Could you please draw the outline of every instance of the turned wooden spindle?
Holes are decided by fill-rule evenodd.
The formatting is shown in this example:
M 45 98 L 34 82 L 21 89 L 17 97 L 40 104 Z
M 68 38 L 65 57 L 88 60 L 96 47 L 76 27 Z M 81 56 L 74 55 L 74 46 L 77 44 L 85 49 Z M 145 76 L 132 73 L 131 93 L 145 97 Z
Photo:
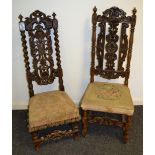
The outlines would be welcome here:
M 28 58 L 27 44 L 26 46 L 27 42 L 26 39 L 25 30 L 20 30 L 21 36 L 22 45 L 23 49 L 24 58 L 26 71 L 26 75 L 28 83 L 29 95 L 30 97 L 34 96 L 34 94 L 32 82 L 30 69 L 29 56 Z M 22 15 L 18 15 L 20 16 L 18 17 L 20 21 L 19 23 L 20 25 L 20 22 L 24 22 L 22 20 L 23 16 Z
M 134 32 L 136 21 L 136 13 L 137 11 L 135 7 L 132 11 L 133 14 L 132 15 L 131 21 L 132 19 L 131 24 L 130 32 L 129 45 L 127 59 L 126 73 L 127 71 L 126 75 L 127 74 L 125 78 L 124 84 L 128 86 L 128 81 L 130 74 L 130 65 L 132 53 L 133 42 L 134 38 Z
M 83 113 L 82 121 L 83 125 L 82 131 L 82 135 L 85 137 L 87 133 L 88 127 L 88 117 L 87 119 L 88 112 L 84 110 Z
M 95 66 L 95 55 L 96 41 L 96 30 L 97 16 L 97 9 L 95 6 L 93 10 L 92 21 L 92 25 L 93 23 L 92 30 L 92 44 L 91 57 L 91 61 L 90 74 L 91 78 L 90 76 L 90 82 L 94 82 L 94 78 Z
M 59 37 L 58 32 L 58 22 L 56 18 L 55 19 L 56 14 L 54 13 L 52 14 L 53 18 L 53 24 L 54 34 L 55 46 L 56 56 L 58 71 L 59 85 L 59 89 L 62 91 L 64 91 L 63 79 L 62 76 L 63 78 L 63 73 L 61 65 L 60 54 L 59 46 L 59 42 L 58 37 Z

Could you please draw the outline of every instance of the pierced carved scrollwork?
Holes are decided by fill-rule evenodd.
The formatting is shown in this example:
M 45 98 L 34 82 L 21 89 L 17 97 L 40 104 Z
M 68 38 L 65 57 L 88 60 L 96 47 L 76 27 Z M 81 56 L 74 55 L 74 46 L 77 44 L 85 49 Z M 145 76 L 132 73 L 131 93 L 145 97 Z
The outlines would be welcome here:
M 118 70 L 122 71 L 126 70 L 123 68 L 123 62 L 124 62 L 127 55 L 128 45 L 128 37 L 126 33 L 126 29 L 130 26 L 126 23 L 122 23 L 121 33 L 120 44 L 119 56 L 118 61 Z
M 60 139 L 65 136 L 65 137 L 69 137 L 74 135 L 75 134 L 79 132 L 79 130 L 78 129 L 74 130 L 70 130 L 72 129 L 68 130 L 60 131 L 62 130 L 56 130 L 52 132 L 51 133 L 46 135 L 45 137 L 41 137 L 41 140 L 46 141 L 48 141 L 50 139 L 55 140 Z
M 116 125 L 120 127 L 123 127 L 124 123 L 118 120 L 110 118 L 111 117 L 103 117 L 98 116 L 91 118 L 89 121 L 89 123 L 97 123 L 107 125 Z
M 117 7 L 112 7 L 108 9 L 103 12 L 103 15 L 107 17 L 114 18 L 122 18 L 126 17 L 126 13 L 121 9 L 120 9 Z
M 105 39 L 105 35 L 106 23 L 101 22 L 98 24 L 100 28 L 100 33 L 98 35 L 97 42 L 97 46 L 96 53 L 98 61 L 98 66 L 95 68 L 99 68 L 103 69 L 103 65 L 104 53 L 104 49 Z
M 107 43 L 105 48 L 106 48 L 107 53 L 105 55 L 105 59 L 107 60 L 106 62 L 106 66 L 105 70 L 115 70 L 114 67 L 115 67 L 115 63 L 114 62 L 117 58 L 116 51 L 117 53 L 118 47 L 117 42 L 119 38 L 117 34 L 118 27 L 117 29 L 118 23 L 111 23 L 113 22 L 109 23 L 110 27 L 109 28 L 109 33 L 110 34 L 106 35 L 106 39 Z M 108 75 L 107 75 L 108 77 L 110 76 Z
M 129 66 L 130 54 L 132 43 L 128 37 L 127 30 L 130 24 L 131 26 L 131 31 L 130 35 L 132 35 L 133 28 L 135 25 L 135 15 L 130 16 L 126 16 L 126 13 L 122 10 L 117 7 L 111 7 L 111 8 L 104 11 L 102 15 L 97 15 L 97 19 L 96 17 L 92 22 L 98 24 L 99 29 L 99 33 L 97 37 L 96 49 L 95 54 L 96 52 L 97 64 L 93 66 L 95 66 L 95 69 L 93 73 L 107 79 L 115 79 L 121 77 L 126 79 L 125 82 L 126 83 L 129 76 L 129 71 L 130 73 Z M 92 62 L 94 62 L 95 56 L 93 55 L 94 49 L 92 52 Z M 120 35 L 118 35 L 118 27 L 119 29 L 121 25 L 121 28 Z M 94 38 L 92 41 L 92 45 L 94 45 L 96 40 Z M 93 29 L 93 34 L 96 33 L 96 28 L 94 31 Z M 91 79 L 93 79 L 93 74 L 91 74 Z M 105 27 L 108 27 L 108 32 L 106 32 L 107 28 Z M 94 27 L 97 26 L 93 24 Z M 118 43 L 119 41 L 119 45 L 118 47 Z M 91 67 L 92 69 L 92 64 Z
M 52 14 L 53 18 L 50 17 L 52 16 L 46 16 L 45 14 L 38 10 L 37 10 L 30 14 L 30 16 L 25 18 L 25 22 L 23 19 L 22 15 L 19 16 L 20 21 L 19 24 L 20 31 L 22 36 L 24 36 L 25 35 L 25 40 L 22 39 L 22 44 L 27 50 L 26 39 L 27 41 L 26 36 L 29 38 L 30 52 L 31 57 L 32 55 L 32 71 L 30 71 L 30 64 L 28 55 L 28 51 L 24 50 L 23 49 L 25 59 L 27 76 L 30 91 L 30 98 L 34 94 L 33 92 L 32 81 L 34 81 L 39 85 L 45 85 L 53 83 L 55 78 L 58 77 L 59 79 L 59 90 L 65 91 L 64 90 L 63 82 L 62 75 L 63 77 L 63 72 L 61 67 L 60 52 L 59 48 L 58 31 L 58 20 L 55 18 L 56 14 L 54 13 Z M 53 34 L 54 33 L 54 41 L 56 54 L 57 68 L 54 68 L 54 62 L 52 54 L 53 54 L 52 41 L 51 35 Z M 25 32 L 29 32 L 27 36 Z M 53 32 L 50 30 L 54 30 L 54 32 Z
M 26 26 L 26 30 L 28 30 L 29 36 L 30 37 L 29 39 L 31 51 L 31 54 L 33 58 L 33 69 L 34 67 L 33 76 L 33 80 L 37 82 L 40 85 L 44 85 L 49 84 L 53 82 L 55 77 L 54 72 L 54 65 L 52 55 L 53 52 L 51 44 L 52 44 L 51 39 L 50 32 L 50 28 L 52 28 L 52 20 L 43 13 L 37 10 L 30 15 L 30 18 L 26 18 L 25 24 Z
M 38 151 L 40 147 L 41 144 L 47 141 L 52 140 L 58 140 L 64 137 L 77 136 L 77 135 L 79 132 L 79 130 L 78 125 L 76 126 L 72 129 L 66 130 L 55 130 L 43 136 L 39 136 L 37 132 L 33 132 L 32 135 L 32 139 L 34 143 L 35 147 L 36 150 Z
M 101 72 L 103 73 L 99 76 L 101 76 L 108 79 L 115 78 L 119 77 L 117 76 L 119 75 L 115 72 L 114 74 L 115 68 L 114 69 L 115 65 L 115 60 L 117 60 L 117 55 L 116 53 L 118 49 L 118 47 L 117 43 L 119 38 L 117 34 L 118 28 L 116 27 L 120 24 L 116 22 L 110 22 L 109 25 L 109 29 L 108 33 L 109 32 L 106 36 L 106 42 L 107 42 L 105 46 L 106 52 L 104 56 L 104 57 L 102 56 L 104 55 L 99 55 L 98 58 L 98 60 L 100 60 L 100 64 L 101 62 L 103 67 L 103 59 L 105 56 L 106 63 L 105 64 L 105 72 Z M 104 46 L 102 46 L 103 50 L 102 51 L 104 50 Z M 101 61 L 102 59 L 102 63 Z M 99 57 L 100 56 L 100 58 Z
M 53 25 L 52 21 L 51 16 L 47 16 L 42 12 L 38 10 L 34 11 L 34 12 L 29 15 L 31 16 L 24 18 L 26 19 L 25 22 L 25 28 L 27 31 L 32 30 L 34 30 L 34 24 L 40 25 L 42 24 L 47 28 L 45 29 L 50 29 L 54 26 Z
M 107 78 L 114 79 L 119 78 L 119 76 L 124 77 L 126 76 L 127 72 L 128 71 L 121 72 L 123 71 L 114 71 L 108 70 L 96 69 L 95 71 L 95 75 L 99 75 L 104 78 L 105 78 L 109 79 Z

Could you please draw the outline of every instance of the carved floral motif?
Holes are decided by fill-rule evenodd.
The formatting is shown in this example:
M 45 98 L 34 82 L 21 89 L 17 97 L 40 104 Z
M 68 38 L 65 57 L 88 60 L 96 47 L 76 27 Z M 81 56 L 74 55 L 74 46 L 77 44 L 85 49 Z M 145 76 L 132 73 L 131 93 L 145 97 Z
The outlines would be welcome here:
M 95 27 L 94 23 L 97 23 L 99 28 L 99 32 L 97 38 L 96 48 L 95 50 L 97 61 L 97 65 L 94 64 L 96 63 L 92 63 L 91 67 L 92 69 L 94 65 L 94 72 L 93 70 L 94 75 L 99 75 L 104 78 L 109 79 L 115 79 L 121 77 L 126 79 L 127 82 L 129 71 L 128 66 L 126 65 L 129 60 L 130 55 L 128 55 L 129 48 L 129 44 L 131 46 L 131 42 L 129 43 L 129 39 L 127 34 L 127 30 L 129 27 L 129 25 L 135 25 L 135 19 L 134 15 L 132 16 L 126 16 L 126 13 L 122 10 L 117 7 L 112 7 L 112 8 L 105 10 L 102 15 L 97 15 L 95 11 L 94 12 L 94 13 L 96 17 L 93 21 L 93 27 Z M 92 44 L 95 44 L 96 40 L 93 36 Z M 119 36 L 118 32 L 119 25 L 121 28 L 120 34 Z M 92 62 L 95 57 L 96 56 L 92 55 Z M 92 31 L 94 32 L 92 33 L 96 33 L 96 29 Z M 93 79 L 92 75 L 90 79 Z M 93 54 L 94 50 L 94 48 L 92 52 Z

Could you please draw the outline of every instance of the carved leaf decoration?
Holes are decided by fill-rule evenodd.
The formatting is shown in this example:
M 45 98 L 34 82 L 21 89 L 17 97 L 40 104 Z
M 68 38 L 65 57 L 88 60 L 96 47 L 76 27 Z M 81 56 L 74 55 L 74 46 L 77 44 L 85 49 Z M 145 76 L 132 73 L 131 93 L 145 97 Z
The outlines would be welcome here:
M 97 21 L 99 29 L 99 32 L 97 38 L 96 52 L 97 64 L 95 67 L 95 74 L 108 79 L 115 79 L 121 77 L 119 76 L 124 77 L 128 74 L 123 66 L 123 64 L 127 64 L 124 62 L 127 60 L 128 44 L 128 39 L 127 30 L 132 22 L 132 16 L 126 16 L 126 13 L 122 10 L 117 7 L 111 7 L 111 8 L 104 11 L 102 15 L 97 15 Z M 120 28 L 121 26 L 121 30 L 119 35 L 118 33 L 118 28 Z
M 100 28 L 100 33 L 98 34 L 97 43 L 97 47 L 96 51 L 98 62 L 98 66 L 95 68 L 99 68 L 103 69 L 103 65 L 104 53 L 104 49 L 105 39 L 105 35 L 106 23 L 99 22 L 101 23 L 98 24 Z
M 123 62 L 124 62 L 127 55 L 128 45 L 128 37 L 126 33 L 126 29 L 130 26 L 126 23 L 122 23 L 121 33 L 120 44 L 119 56 L 118 65 L 118 70 L 123 71 L 125 70 L 123 66 Z
M 118 28 L 117 30 L 118 23 L 109 23 L 109 34 L 106 35 L 106 39 L 107 43 L 105 47 L 106 51 L 107 51 L 105 55 L 106 62 L 106 66 L 105 70 L 116 70 L 114 69 L 115 65 L 115 62 L 114 62 L 117 58 L 116 51 L 117 53 L 118 47 L 117 42 L 119 38 L 117 34 L 117 32 Z M 110 75 L 107 75 L 108 78 L 110 78 Z
M 43 13 L 37 10 L 31 14 L 29 18 L 26 18 L 26 22 L 25 20 L 26 26 L 26 30 L 28 31 L 30 39 L 29 39 L 31 51 L 31 54 L 33 58 L 32 62 L 33 64 L 33 70 L 34 68 L 33 75 L 34 81 L 35 81 L 40 85 L 44 85 L 49 84 L 53 82 L 55 77 L 54 72 L 54 64 L 52 56 L 53 51 L 52 47 L 52 43 L 50 33 L 51 32 L 50 30 L 52 27 L 52 18 L 51 20 L 50 16 L 47 16 Z
M 119 7 L 111 7 L 111 8 L 104 11 L 103 14 L 104 16 L 112 18 L 116 18 L 121 17 L 121 18 L 126 16 L 126 14 L 123 10 L 118 8 Z

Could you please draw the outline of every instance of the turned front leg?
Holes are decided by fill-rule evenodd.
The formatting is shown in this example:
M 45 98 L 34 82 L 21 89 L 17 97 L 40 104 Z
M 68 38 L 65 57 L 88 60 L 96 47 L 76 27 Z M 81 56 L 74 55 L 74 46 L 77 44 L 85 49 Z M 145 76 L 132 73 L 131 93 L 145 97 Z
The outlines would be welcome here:
M 74 122 L 76 123 L 72 123 L 72 128 L 74 132 L 75 130 L 74 136 L 73 134 L 74 139 L 77 139 L 79 136 L 79 130 L 80 132 L 79 127 L 79 122 Z
M 125 121 L 123 127 L 123 135 L 124 143 L 127 143 L 129 138 L 128 135 L 129 128 L 131 125 L 131 116 L 127 116 L 126 114 L 125 119 Z
M 36 132 L 32 132 L 34 133 L 31 133 L 33 142 L 35 147 L 35 150 L 38 151 L 39 151 L 40 146 L 42 142 L 40 138 L 39 139 Z
M 83 125 L 82 130 L 82 135 L 85 137 L 87 133 L 88 128 L 88 124 L 87 111 L 84 110 L 83 113 L 82 121 Z

